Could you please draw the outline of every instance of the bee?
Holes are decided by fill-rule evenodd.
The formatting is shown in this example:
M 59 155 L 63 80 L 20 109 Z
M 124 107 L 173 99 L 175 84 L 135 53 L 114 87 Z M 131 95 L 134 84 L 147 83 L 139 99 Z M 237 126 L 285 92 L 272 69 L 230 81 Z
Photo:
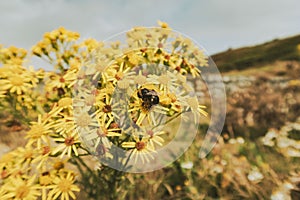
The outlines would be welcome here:
M 146 110 L 150 110 L 153 105 L 155 105 L 159 104 L 159 99 L 158 95 L 156 91 L 152 89 L 153 90 L 150 90 L 146 88 L 142 88 L 138 90 L 137 95 L 142 101 L 142 107 L 146 109 Z

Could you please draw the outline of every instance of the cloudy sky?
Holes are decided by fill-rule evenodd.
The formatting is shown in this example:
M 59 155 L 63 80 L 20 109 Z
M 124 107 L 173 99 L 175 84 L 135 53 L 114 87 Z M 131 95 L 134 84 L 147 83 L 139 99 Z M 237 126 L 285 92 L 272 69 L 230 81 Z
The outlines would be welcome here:
M 174 29 L 188 35 L 195 40 L 206 49 L 209 54 L 216 53 L 230 48 L 234 48 L 246 45 L 251 45 L 277 38 L 300 34 L 300 0 L 294 0 L 198 0 L 87 0 L 0 0 L 0 44 L 8 45 L 14 45 L 28 49 L 39 40 L 40 40 L 44 32 L 50 31 L 60 26 L 64 26 L 68 29 L 79 32 L 83 38 L 87 38 L 91 37 L 99 40 L 103 40 L 115 34 L 129 29 L 134 26 L 154 26 L 158 20 L 166 21 Z

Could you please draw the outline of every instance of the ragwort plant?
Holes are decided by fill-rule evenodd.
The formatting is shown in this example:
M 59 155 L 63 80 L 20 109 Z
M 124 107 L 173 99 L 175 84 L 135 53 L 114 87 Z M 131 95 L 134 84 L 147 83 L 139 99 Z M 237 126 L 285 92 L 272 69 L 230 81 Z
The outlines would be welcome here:
M 171 141 L 175 134 L 163 128 L 169 123 L 178 120 L 187 120 L 185 114 L 191 112 L 189 116 L 195 124 L 198 124 L 199 116 L 208 114 L 204 111 L 205 106 L 200 105 L 197 98 L 193 93 L 193 89 L 187 82 L 187 77 L 199 77 L 200 73 L 199 66 L 203 67 L 207 66 L 207 58 L 191 40 L 172 32 L 166 23 L 160 22 L 160 27 L 150 29 L 141 27 L 135 28 L 127 32 L 127 38 L 125 44 L 118 42 L 113 42 L 108 45 L 93 39 L 88 39 L 80 42 L 78 33 L 61 28 L 45 34 L 42 40 L 32 48 L 31 56 L 39 57 L 55 68 L 51 72 L 24 67 L 27 51 L 13 47 L 6 48 L 1 47 L 0 59 L 3 66 L 0 72 L 0 95 L 2 107 L 13 109 L 12 114 L 20 120 L 32 120 L 25 136 L 27 143 L 24 147 L 19 147 L 3 156 L 0 161 L 0 172 L 1 178 L 0 199 L 75 199 L 82 188 L 82 195 L 91 199 L 124 199 L 132 178 L 129 174 L 109 167 L 113 163 L 123 166 L 124 171 L 128 170 L 136 165 L 141 166 L 147 166 L 153 162 L 156 151 Z M 125 160 L 122 154 L 115 153 L 115 147 L 130 155 Z M 93 162 L 95 156 L 99 158 L 101 162 L 97 161 Z

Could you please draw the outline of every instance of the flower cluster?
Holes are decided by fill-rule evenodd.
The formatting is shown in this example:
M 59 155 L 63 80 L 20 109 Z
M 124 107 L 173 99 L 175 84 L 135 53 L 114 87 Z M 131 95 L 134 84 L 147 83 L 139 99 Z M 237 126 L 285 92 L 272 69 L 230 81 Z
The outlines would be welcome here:
M 124 171 L 127 165 L 143 164 L 152 161 L 157 152 L 176 137 L 176 131 L 170 132 L 175 123 L 177 127 L 182 122 L 198 125 L 200 115 L 206 115 L 205 106 L 200 105 L 194 91 L 188 80 L 200 76 L 200 67 L 208 66 L 206 56 L 188 39 L 171 31 L 166 23 L 160 22 L 161 27 L 149 29 L 141 27 L 135 28 L 127 33 L 127 39 L 125 43 L 113 42 L 108 45 L 93 39 L 88 39 L 80 42 L 78 33 L 61 28 L 45 34 L 42 40 L 32 48 L 32 56 L 36 56 L 42 59 L 54 67 L 55 71 L 36 70 L 22 66 L 28 52 L 12 47 L 6 49 L 1 46 L 0 53 L 0 60 L 3 66 L 0 70 L 0 106 L 13 108 L 17 111 L 27 109 L 24 114 L 32 113 L 25 138 L 27 142 L 26 147 L 20 147 L 2 157 L 0 161 L 0 199 L 63 199 L 76 198 L 75 193 L 79 191 L 76 181 L 77 171 L 72 169 L 71 164 L 87 166 L 81 157 L 95 155 L 105 164 L 115 162 L 121 164 Z M 187 133 L 183 133 L 182 140 L 189 137 Z
M 157 149 L 162 148 L 166 138 L 170 141 L 176 135 L 176 131 L 166 136 L 168 123 L 172 121 L 188 120 L 188 113 L 192 113 L 193 119 L 192 123 L 198 124 L 200 115 L 206 115 L 205 106 L 200 105 L 192 87 L 188 84 L 188 79 L 200 75 L 199 67 L 207 67 L 207 59 L 203 52 L 188 39 L 174 33 L 168 28 L 148 28 L 138 27 L 128 32 L 126 43 L 112 43 L 108 46 L 102 45 L 95 49 L 78 72 L 78 80 L 75 85 L 74 108 L 74 115 L 78 132 L 91 152 L 107 160 L 115 159 L 112 155 L 116 146 L 119 150 L 128 155 L 122 162 L 126 163 L 129 157 L 134 158 L 133 164 L 140 163 L 151 160 Z
M 62 199 L 76 198 L 74 192 L 78 192 L 79 188 L 75 183 L 76 172 L 70 169 L 67 162 L 72 156 L 78 156 L 80 146 L 80 142 L 72 124 L 72 120 L 65 116 L 70 115 L 71 106 L 67 105 L 68 99 L 61 99 L 57 105 L 55 105 L 51 111 L 43 116 L 39 115 L 37 121 L 31 123 L 30 128 L 25 137 L 28 141 L 25 147 L 20 147 L 2 157 L 0 161 L 0 171 L 3 187 L 3 199 L 9 199 L 13 198 L 20 199 L 35 199 L 40 196 L 44 199 L 57 199 L 59 196 Z M 86 152 L 83 148 L 81 152 Z
M 282 154 L 287 157 L 300 157 L 300 142 L 298 139 L 294 138 L 293 133 L 294 132 L 300 131 L 300 117 L 296 122 L 292 123 L 288 123 L 279 130 L 274 129 L 270 129 L 262 139 L 261 139 L 264 145 L 272 147 L 275 146 L 278 150 Z
M 27 53 L 24 49 L 18 49 L 14 47 L 10 47 L 8 48 L 2 48 L 0 52 L 0 63 L 3 65 L 0 69 L 0 108 L 8 108 L 10 113 L 12 113 L 15 118 L 24 118 L 25 115 L 31 118 L 36 116 L 32 113 L 28 113 L 28 110 L 34 110 L 39 112 L 43 111 L 41 105 L 46 102 L 44 96 L 41 96 L 38 90 L 38 86 L 42 83 L 45 73 L 43 69 L 35 70 L 31 67 L 27 68 L 22 65 L 24 57 Z
M 25 57 L 26 59 L 27 52 L 25 49 L 14 47 L 16 46 L 11 46 L 7 48 L 4 48 L 1 44 L 0 46 L 0 63 L 7 64 L 18 65 L 22 65 L 24 62 Z

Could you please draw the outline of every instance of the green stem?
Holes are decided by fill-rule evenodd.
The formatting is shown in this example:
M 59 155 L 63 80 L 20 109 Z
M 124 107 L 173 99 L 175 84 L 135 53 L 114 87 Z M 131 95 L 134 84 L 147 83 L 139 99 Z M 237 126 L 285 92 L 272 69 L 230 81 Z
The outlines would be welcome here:
M 79 157 L 73 157 L 76 159 L 80 162 L 80 164 L 84 166 L 88 171 L 88 172 L 96 178 L 97 178 L 94 174 L 92 170 L 87 166 L 81 158 L 82 157 L 77 156 Z
M 173 120 L 180 116 L 182 114 L 186 112 L 187 111 L 183 111 L 183 112 L 178 113 L 174 116 L 166 121 L 164 124 L 165 126 L 168 122 L 169 123 Z M 154 125 L 153 129 L 161 125 L 159 124 L 155 126 Z

